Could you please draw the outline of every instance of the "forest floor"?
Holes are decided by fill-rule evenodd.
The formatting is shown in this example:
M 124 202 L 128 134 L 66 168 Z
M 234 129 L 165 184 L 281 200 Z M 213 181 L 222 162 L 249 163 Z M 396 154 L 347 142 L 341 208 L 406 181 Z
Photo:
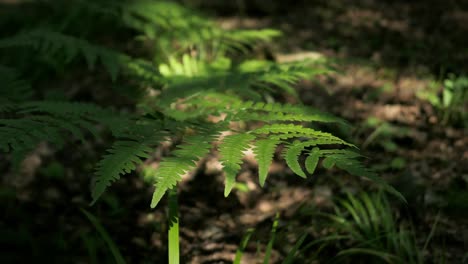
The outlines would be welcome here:
M 444 121 L 439 110 L 420 95 L 435 86 L 440 94 L 447 73 L 467 74 L 468 52 L 466 48 L 468 32 L 468 8 L 448 1 L 429 4 L 425 1 L 356 1 L 343 7 L 335 1 L 301 1 L 287 6 L 258 0 L 244 6 L 220 7 L 210 1 L 199 6 L 219 15 L 218 20 L 223 27 L 276 28 L 285 32 L 282 40 L 258 53 L 279 61 L 320 57 L 331 61 L 337 72 L 302 81 L 297 87 L 303 103 L 346 119 L 353 125 L 351 129 L 342 130 L 338 127 L 326 127 L 357 145 L 368 159 L 366 163 L 404 195 L 408 201 L 406 205 L 389 196 L 398 220 L 412 223 L 420 248 L 438 220 L 429 246 L 424 254 L 429 263 L 436 263 L 436 259 L 445 259 L 447 263 L 461 263 L 468 250 L 468 131 L 458 119 Z M 0 234 L 0 240 L 16 238 L 17 244 L 9 250 L 9 254 L 23 254 L 25 246 L 34 250 L 36 259 L 57 262 L 67 259 L 75 244 L 84 244 L 88 251 L 104 244 L 78 208 L 87 208 L 96 215 L 130 263 L 166 263 L 166 221 L 164 203 L 154 210 L 148 208 L 152 190 L 139 176 L 123 177 L 96 206 L 88 207 L 89 175 L 77 175 L 72 172 L 77 168 L 86 172 L 97 158 L 95 150 L 104 146 L 81 145 L 77 148 L 50 154 L 46 145 L 27 158 L 28 165 L 21 178 L 10 179 L 0 192 L 4 212 L 17 228 L 14 232 Z M 273 165 L 265 187 L 260 189 L 256 176 L 255 160 L 247 154 L 237 190 L 225 199 L 223 195 L 223 179 L 215 154 L 205 159 L 198 170 L 182 182 L 179 189 L 182 263 L 231 263 L 242 238 L 252 226 L 256 230 L 244 254 L 244 263 L 256 263 L 265 250 L 276 213 L 280 213 L 280 230 L 277 235 L 271 263 L 279 263 L 303 231 L 309 233 L 308 242 L 320 238 L 327 230 L 320 230 L 325 221 L 317 212 L 332 212 L 334 199 L 348 192 L 372 191 L 370 184 L 338 170 L 319 169 L 314 176 L 305 181 L 292 173 L 279 158 Z M 86 263 L 87 253 L 83 250 L 75 252 L 79 263 Z M 314 263 L 324 263 L 332 252 L 325 251 Z M 66 174 L 66 181 L 55 176 Z M 466 103 L 460 111 L 466 111 Z

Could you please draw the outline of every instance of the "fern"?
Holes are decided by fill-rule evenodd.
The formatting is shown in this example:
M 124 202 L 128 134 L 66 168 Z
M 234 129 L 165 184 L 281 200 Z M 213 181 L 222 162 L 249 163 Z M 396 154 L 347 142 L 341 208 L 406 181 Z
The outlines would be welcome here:
M 93 45 L 85 40 L 71 36 L 66 35 L 46 29 L 36 29 L 30 31 L 24 32 L 5 39 L 0 39 L 0 49 L 20 47 L 25 47 L 32 48 L 50 57 L 63 55 L 65 63 L 69 63 L 79 55 L 82 55 L 85 59 L 90 69 L 94 68 L 99 59 L 110 75 L 112 80 L 116 80 L 119 70 L 119 61 L 128 59 L 127 56 L 103 47 Z
M 131 5 L 125 4 L 120 6 L 121 15 L 125 24 L 141 33 L 145 38 L 157 41 L 163 53 L 171 49 L 171 45 L 175 39 L 182 48 L 196 45 L 200 49 L 200 53 L 204 54 L 211 50 L 217 50 L 216 56 L 224 56 L 226 51 L 234 51 L 247 52 L 251 46 L 264 42 L 268 42 L 280 35 L 279 31 L 271 29 L 255 30 L 224 30 L 218 27 L 213 21 L 190 9 L 168 1 L 152 1 L 145 0 L 141 1 L 134 1 Z
M 359 160 L 360 156 L 354 152 L 341 147 L 356 147 L 332 134 L 307 127 L 314 122 L 338 123 L 348 125 L 345 121 L 305 106 L 264 102 L 275 93 L 285 93 L 298 97 L 294 86 L 299 81 L 331 70 L 328 65 L 307 61 L 282 64 L 255 60 L 242 61 L 228 58 L 235 52 L 248 52 L 257 44 L 268 42 L 281 34 L 275 30 L 222 30 L 211 20 L 196 12 L 172 2 L 137 0 L 126 3 L 93 3 L 81 0 L 78 9 L 67 7 L 66 15 L 56 14 L 47 27 L 20 28 L 14 36 L 0 38 L 1 63 L 9 66 L 0 66 L 0 77 L 2 84 L 0 91 L 0 151 L 10 153 L 17 161 L 41 141 L 48 141 L 58 148 L 69 142 L 69 137 L 83 141 L 88 140 L 90 135 L 99 138 L 104 128 L 112 134 L 114 142 L 97 165 L 93 182 L 92 198 L 94 204 L 111 184 L 122 176 L 135 170 L 163 140 L 181 141 L 168 157 L 163 157 L 153 176 L 155 188 L 151 204 L 154 208 L 166 192 L 177 184 L 184 174 L 195 168 L 196 162 L 207 155 L 221 132 L 231 132 L 219 144 L 218 149 L 226 178 L 224 196 L 231 192 L 241 165 L 245 150 L 252 146 L 257 160 L 260 185 L 264 185 L 278 145 L 287 146 L 283 156 L 293 173 L 306 178 L 304 167 L 309 174 L 314 173 L 321 158 L 323 167 L 336 166 L 353 174 L 370 178 L 384 184 L 375 174 L 364 167 Z M 125 84 L 148 92 L 136 106 L 132 105 L 127 109 L 135 109 L 126 114 L 91 103 L 37 101 L 41 96 L 29 71 L 22 70 L 18 59 L 24 53 L 64 67 L 79 59 L 84 60 L 90 70 L 100 66 L 106 70 L 114 82 L 124 72 Z M 149 58 L 139 58 L 102 46 L 82 37 L 89 34 L 72 35 L 73 18 L 85 12 L 88 18 L 109 17 L 118 26 L 126 26 L 137 40 L 156 48 L 142 51 L 155 55 Z M 231 125 L 237 122 L 246 123 L 234 132 Z M 41 68 L 43 64 L 31 63 L 30 67 Z M 256 122 L 257 128 L 249 129 L 250 122 Z M 303 165 L 301 161 L 303 153 L 308 154 Z M 323 145 L 328 145 L 326 150 L 318 149 Z
M 116 124 L 125 124 L 130 122 L 130 116 L 120 115 L 112 111 L 101 108 L 93 104 L 79 103 L 45 101 L 35 102 L 31 101 L 26 103 L 14 104 L 10 104 L 6 115 L 0 119 L 0 150 L 7 152 L 11 152 L 15 160 L 19 160 L 36 146 L 39 142 L 46 141 L 52 143 L 55 147 L 60 148 L 69 138 L 68 134 L 72 134 L 77 139 L 85 142 L 85 136 L 84 132 L 88 132 L 97 137 L 98 133 L 96 129 L 96 125 L 105 123 L 111 119 L 114 125 L 109 126 L 116 135 L 120 129 Z
M 255 156 L 258 162 L 258 166 L 259 182 L 262 187 L 265 183 L 268 172 L 269 167 L 272 162 L 274 153 L 277 146 L 280 142 L 279 140 L 267 139 L 264 139 L 256 141 L 254 151 Z
M 329 133 L 318 131 L 310 128 L 306 128 L 302 126 L 298 125 L 290 124 L 274 124 L 270 125 L 266 125 L 260 128 L 251 131 L 256 134 L 274 134 L 270 138 L 285 139 L 299 137 L 305 137 L 312 138 L 316 139 L 305 143 L 301 143 L 303 147 L 315 145 L 320 144 L 341 144 L 354 147 L 354 145 L 347 142 Z
M 242 161 L 242 157 L 244 156 L 243 151 L 247 150 L 251 141 L 256 137 L 250 134 L 236 134 L 234 135 L 230 135 L 225 137 L 220 145 L 219 150 L 221 157 L 220 159 L 223 165 L 223 169 L 226 178 L 225 183 L 225 188 L 224 195 L 228 196 L 234 186 L 236 176 L 240 169 L 240 164 Z
M 20 102 L 27 100 L 31 98 L 33 94 L 33 90 L 31 89 L 31 85 L 25 80 L 21 79 L 20 75 L 15 69 L 7 67 L 0 65 L 0 79 L 2 82 L 2 89 L 0 89 L 0 103 L 7 104 L 7 103 Z M 0 112 L 2 112 L 2 108 L 0 108 Z M 7 107 L 3 105 L 5 108 Z
M 288 165 L 288 166 L 293 172 L 301 177 L 306 178 L 306 176 L 302 169 L 300 164 L 298 160 L 300 155 L 303 150 L 303 145 L 299 144 L 293 144 L 289 146 L 284 155 L 284 157 Z
M 316 147 L 312 149 L 305 161 L 305 167 L 308 173 L 312 174 L 314 173 L 318 163 L 320 156 L 319 148 Z
M 156 180 L 155 189 L 151 203 L 151 207 L 154 208 L 159 202 L 168 189 L 172 189 L 181 179 L 182 175 L 189 171 L 195 166 L 195 162 L 206 155 L 211 148 L 211 142 L 215 133 L 204 134 L 187 136 L 184 140 L 183 144 L 179 145 L 177 150 L 173 151 L 174 157 L 169 157 L 162 160 L 154 176 Z
M 137 165 L 141 163 L 141 158 L 149 158 L 149 154 L 152 150 L 152 149 L 138 141 L 117 141 L 108 152 L 109 154 L 105 155 L 103 159 L 98 163 L 96 175 L 98 177 L 94 182 L 92 195 L 93 199 L 93 203 L 95 203 L 99 197 L 103 194 L 107 187 L 114 181 L 118 180 L 121 174 L 129 173 L 135 169 Z

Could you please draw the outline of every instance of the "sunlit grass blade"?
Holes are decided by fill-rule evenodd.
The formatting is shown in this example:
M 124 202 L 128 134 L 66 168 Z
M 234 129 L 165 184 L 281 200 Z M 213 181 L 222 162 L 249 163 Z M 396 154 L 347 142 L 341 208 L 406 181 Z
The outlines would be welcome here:
M 82 212 L 94 226 L 102 238 L 106 243 L 109 249 L 117 264 L 124 264 L 126 263 L 118 248 L 112 239 L 107 232 L 94 215 L 84 209 L 80 209 Z
M 169 246 L 168 251 L 169 264 L 179 264 L 180 260 L 179 251 L 179 224 L 178 207 L 177 190 L 178 189 L 174 188 L 169 191 L 168 195 L 169 203 L 169 223 L 168 238 L 168 242 Z

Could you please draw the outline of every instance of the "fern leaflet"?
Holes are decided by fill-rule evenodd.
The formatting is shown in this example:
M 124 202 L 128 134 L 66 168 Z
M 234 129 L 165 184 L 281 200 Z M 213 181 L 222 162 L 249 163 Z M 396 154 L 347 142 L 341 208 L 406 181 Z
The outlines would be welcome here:
M 169 157 L 162 160 L 157 169 L 154 177 L 156 180 L 151 206 L 153 208 L 157 205 L 167 190 L 171 189 L 180 181 L 183 174 L 194 168 L 195 162 L 206 155 L 211 148 L 211 142 L 215 133 L 209 134 L 191 135 L 185 137 L 183 144 L 179 145 L 177 150 L 173 151 L 174 157 Z
M 286 150 L 284 154 L 284 157 L 287 163 L 289 168 L 296 174 L 301 177 L 306 178 L 306 176 L 302 169 L 300 164 L 299 161 L 299 157 L 304 148 L 305 147 L 301 144 L 291 144 Z
M 269 167 L 272 162 L 274 153 L 277 146 L 280 142 L 277 140 L 265 139 L 255 141 L 255 147 L 253 150 L 258 163 L 259 184 L 263 187 L 268 173 Z
M 111 148 L 101 161 L 97 164 L 96 175 L 97 177 L 94 182 L 92 192 L 93 204 L 97 201 L 111 183 L 119 179 L 121 174 L 129 173 L 135 169 L 137 165 L 141 163 L 141 158 L 148 158 L 150 153 L 153 149 L 137 141 L 132 141 L 129 140 L 125 141 L 116 141 Z
M 308 173 L 312 174 L 314 173 L 317 166 L 319 160 L 320 154 L 319 148 L 313 148 L 311 152 L 309 154 L 305 161 L 305 167 Z
M 255 136 L 251 134 L 233 134 L 225 137 L 219 147 L 219 150 L 221 157 L 220 159 L 223 165 L 223 169 L 226 178 L 225 183 L 225 188 L 224 195 L 227 197 L 234 186 L 236 176 L 239 171 L 241 167 L 240 165 L 244 156 L 243 151 L 247 150 L 251 141 L 255 139 Z

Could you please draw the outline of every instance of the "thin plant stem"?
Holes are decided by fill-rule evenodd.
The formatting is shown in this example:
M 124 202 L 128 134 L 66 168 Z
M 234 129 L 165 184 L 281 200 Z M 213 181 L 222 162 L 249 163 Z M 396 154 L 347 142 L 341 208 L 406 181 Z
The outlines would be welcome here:
M 168 204 L 169 208 L 169 222 L 168 241 L 169 249 L 168 247 L 169 260 L 169 264 L 180 264 L 179 247 L 179 219 L 177 191 L 175 187 L 168 192 L 168 196 L 169 202 Z

